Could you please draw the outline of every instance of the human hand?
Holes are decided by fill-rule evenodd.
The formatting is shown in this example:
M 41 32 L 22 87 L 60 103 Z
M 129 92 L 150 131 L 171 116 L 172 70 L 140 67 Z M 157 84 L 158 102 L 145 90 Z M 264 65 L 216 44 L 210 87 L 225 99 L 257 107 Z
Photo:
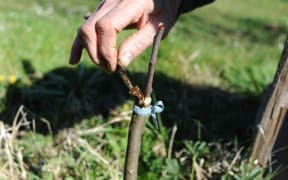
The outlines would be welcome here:
M 98 65 L 109 71 L 115 71 L 118 64 L 125 67 L 138 55 L 144 51 L 149 46 L 153 43 L 153 39 L 157 31 L 159 22 L 163 22 L 165 24 L 165 28 L 164 37 L 165 37 L 176 20 L 177 10 L 179 6 L 180 0 L 104 0 L 94 12 L 78 30 L 78 33 L 73 44 L 70 57 L 70 64 L 75 64 L 79 62 L 82 54 L 82 48 L 86 49 L 92 61 Z M 118 50 L 116 46 L 117 34 L 128 26 L 137 28 L 137 31 L 124 40 Z

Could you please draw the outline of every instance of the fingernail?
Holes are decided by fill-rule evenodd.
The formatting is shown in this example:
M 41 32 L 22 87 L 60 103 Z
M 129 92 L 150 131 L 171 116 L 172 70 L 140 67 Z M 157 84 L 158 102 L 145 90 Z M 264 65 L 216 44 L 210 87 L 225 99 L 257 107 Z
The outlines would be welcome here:
M 126 66 L 131 62 L 132 58 L 132 54 L 130 52 L 126 52 L 122 57 L 121 59 L 120 57 L 120 61 L 122 62 L 120 62 L 122 66 Z

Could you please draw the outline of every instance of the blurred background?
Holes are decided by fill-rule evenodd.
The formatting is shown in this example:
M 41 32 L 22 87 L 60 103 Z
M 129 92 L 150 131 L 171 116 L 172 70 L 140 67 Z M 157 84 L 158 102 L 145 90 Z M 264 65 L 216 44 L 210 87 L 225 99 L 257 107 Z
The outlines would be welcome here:
M 165 110 L 161 115 L 159 132 L 149 120 L 143 136 L 139 171 L 140 179 L 254 179 L 265 170 L 254 166 L 248 159 L 255 132 L 255 118 L 263 90 L 272 80 L 282 51 L 288 28 L 288 2 L 283 0 L 252 0 L 240 1 L 218 0 L 216 2 L 181 16 L 167 38 L 161 42 L 152 98 L 164 100 Z M 100 1 L 90 0 L 78 1 L 74 0 L 62 1 L 50 0 L 8 1 L 0 0 L 0 143 L 0 179 L 35 179 L 121 179 L 125 155 L 127 133 L 133 100 L 129 96 L 127 90 L 115 73 L 105 73 L 94 65 L 85 52 L 79 65 L 73 66 L 68 64 L 70 49 L 78 28 L 83 22 L 83 15 L 94 10 Z M 149 48 L 128 67 L 129 75 L 137 85 L 143 88 L 151 50 Z M 119 34 L 118 44 L 134 31 L 128 30 Z

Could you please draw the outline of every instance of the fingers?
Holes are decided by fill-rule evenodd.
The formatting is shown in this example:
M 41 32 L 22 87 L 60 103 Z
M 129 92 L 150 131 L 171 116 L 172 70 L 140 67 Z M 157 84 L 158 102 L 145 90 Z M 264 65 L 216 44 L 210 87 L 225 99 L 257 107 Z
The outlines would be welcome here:
M 160 14 L 155 13 L 155 5 L 153 0 L 144 1 L 128 0 L 123 1 L 117 0 L 105 0 L 81 27 L 78 31 L 78 34 L 73 44 L 73 45 L 70 57 L 70 64 L 76 64 L 80 60 L 83 48 L 86 49 L 92 61 L 110 71 L 115 71 L 118 63 L 126 67 L 134 58 L 145 50 L 149 46 L 153 43 L 153 39 L 157 30 L 159 17 Z M 130 25 L 138 27 L 138 31 L 133 34 L 122 43 L 118 51 L 116 46 L 117 42 L 117 33 L 127 27 L 132 26 Z M 167 19 L 166 15 L 164 19 Z
M 133 59 L 145 50 L 148 46 L 152 45 L 154 36 L 157 32 L 157 27 L 156 23 L 154 23 L 150 22 L 138 31 L 133 34 L 124 41 L 120 47 L 118 57 L 120 62 L 118 63 L 125 67 L 129 65 Z
M 117 46 L 116 48 L 117 33 L 129 25 L 138 22 L 143 13 L 139 10 L 143 9 L 142 3 L 136 3 L 133 1 L 123 1 L 118 4 L 115 8 L 103 17 L 99 19 L 96 25 L 97 36 L 99 44 L 99 53 L 105 60 L 109 71 L 115 71 L 117 66 Z
M 70 64 L 75 64 L 79 62 L 81 58 L 83 48 L 85 48 L 86 49 L 91 60 L 98 65 L 100 64 L 101 58 L 100 59 L 98 55 L 97 44 L 97 38 L 95 30 L 95 26 L 93 22 L 93 21 L 90 20 L 90 22 L 85 22 L 78 30 L 78 32 L 73 44 L 71 50 L 69 61 Z
M 69 62 L 71 64 L 75 64 L 79 62 L 81 58 L 83 48 L 85 48 L 86 49 L 91 60 L 95 63 L 105 68 L 106 70 L 105 64 L 103 58 L 98 52 L 97 33 L 96 35 L 95 25 L 97 21 L 115 7 L 119 1 L 120 0 L 103 0 L 96 10 L 88 19 L 78 30 L 78 32 L 73 44 L 70 55 Z
M 116 70 L 117 60 L 117 55 L 116 44 L 117 34 L 113 28 L 111 28 L 111 26 L 110 22 L 106 21 L 98 21 L 96 25 L 96 29 L 98 38 L 99 56 L 100 54 L 103 58 L 103 62 L 104 60 L 108 71 L 114 71 Z
M 77 64 L 80 60 L 82 55 L 82 51 L 83 47 L 79 39 L 79 35 L 77 33 L 77 36 L 74 41 L 72 47 L 70 55 L 69 62 L 72 65 Z

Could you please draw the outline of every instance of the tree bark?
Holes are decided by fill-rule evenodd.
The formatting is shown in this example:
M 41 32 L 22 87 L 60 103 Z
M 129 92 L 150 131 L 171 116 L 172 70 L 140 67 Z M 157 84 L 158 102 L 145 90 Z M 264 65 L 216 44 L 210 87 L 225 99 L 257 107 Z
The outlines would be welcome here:
M 129 135 L 126 153 L 125 166 L 124 179 L 127 180 L 136 180 L 138 175 L 138 166 L 140 151 L 142 134 L 145 126 L 146 119 L 147 117 L 142 116 L 138 116 L 134 114 L 133 113 L 131 122 L 129 128 Z
M 128 139 L 126 154 L 125 163 L 124 176 L 124 180 L 137 180 L 138 174 L 138 165 L 141 145 L 141 141 L 142 135 L 144 129 L 147 116 L 139 116 L 137 115 L 133 112 L 129 128 Z M 160 41 L 162 37 L 164 29 L 164 27 L 163 23 L 160 23 L 159 26 L 158 31 L 154 39 L 152 52 L 149 65 L 147 82 L 146 84 L 145 95 L 145 99 L 149 99 L 149 100 L 148 104 L 139 104 L 140 100 L 134 102 L 138 106 L 149 106 L 151 101 L 150 98 L 152 91 L 152 86 L 154 75 L 155 68 Z
M 288 104 L 288 37 L 287 37 L 282 54 L 273 82 L 264 96 L 262 104 L 258 112 L 257 122 L 261 122 L 258 126 L 258 133 L 255 140 L 252 151 L 251 158 L 254 162 L 263 167 L 266 167 L 267 162 L 271 160 L 271 152 L 274 145 L 280 129 L 282 125 L 286 115 Z

